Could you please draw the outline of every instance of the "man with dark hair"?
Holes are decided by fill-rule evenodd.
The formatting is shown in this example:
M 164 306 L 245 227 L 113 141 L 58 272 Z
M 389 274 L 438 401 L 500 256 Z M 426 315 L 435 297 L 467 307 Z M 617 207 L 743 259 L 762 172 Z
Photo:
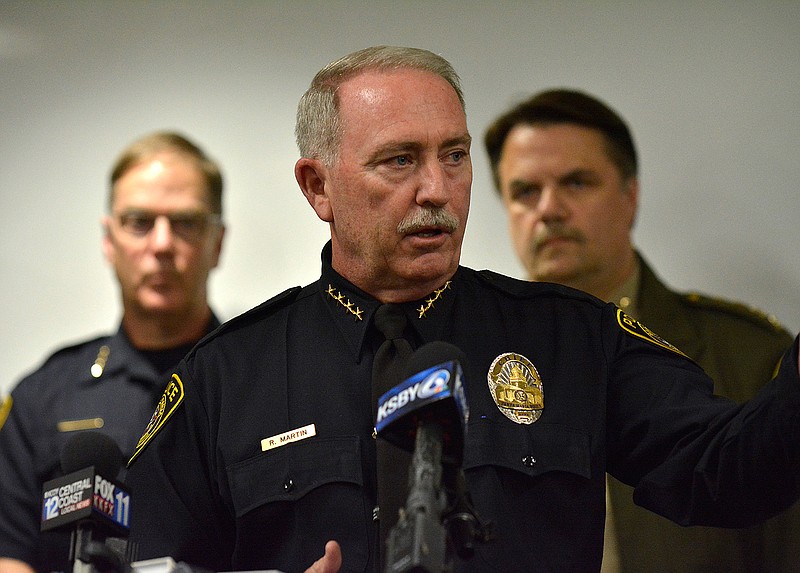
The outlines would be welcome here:
M 112 170 L 109 188 L 108 214 L 103 217 L 103 251 L 118 280 L 122 305 L 122 320 L 118 332 L 61 349 L 46 360 L 43 366 L 20 381 L 0 407 L 0 573 L 69 571 L 69 536 L 60 532 L 39 532 L 42 484 L 61 475 L 59 460 L 62 447 L 78 432 L 98 430 L 112 437 L 126 455 L 131 453 L 164 388 L 164 377 L 201 337 L 220 324 L 209 308 L 207 286 L 210 271 L 218 265 L 224 233 L 222 221 L 222 177 L 216 164 L 195 144 L 175 132 L 158 132 L 142 138 L 123 151 Z
M 493 540 L 476 544 L 474 555 L 452 555 L 452 571 L 598 571 L 602 555 L 606 469 L 635 486 L 641 504 L 683 523 L 737 525 L 758 522 L 785 508 L 800 495 L 800 378 L 797 343 L 784 357 L 777 379 L 744 407 L 711 394 L 712 381 L 684 354 L 614 306 L 572 288 L 516 280 L 459 265 L 472 181 L 471 142 L 458 79 L 447 60 L 423 49 L 377 46 L 349 54 L 320 70 L 299 103 L 296 133 L 301 154 L 294 171 L 301 190 L 318 217 L 329 225 L 331 240 L 323 247 L 321 278 L 304 288 L 294 287 L 229 322 L 198 344 L 175 369 L 161 408 L 146 429 L 129 464 L 129 485 L 137 494 L 130 535 L 144 559 L 166 555 L 211 570 L 302 570 L 325 552 L 312 571 L 379 571 L 382 554 L 379 532 L 396 517 L 378 504 L 395 472 L 402 481 L 408 476 L 399 462 L 379 479 L 374 390 L 384 387 L 387 370 L 375 367 L 387 346 L 408 349 L 443 340 L 463 351 L 464 390 L 469 411 L 461 468 L 478 517 L 493 524 Z
M 772 318 L 742 305 L 694 293 L 679 293 L 666 286 L 636 250 L 631 237 L 639 196 L 637 153 L 629 130 L 622 117 L 599 99 L 575 90 L 558 89 L 543 91 L 513 107 L 493 122 L 484 136 L 495 186 L 506 208 L 513 245 L 531 280 L 554 282 L 578 288 L 615 304 L 681 349 L 703 367 L 715 383 L 715 393 L 743 402 L 754 396 L 773 375 L 780 356 L 791 343 L 791 336 Z M 745 529 L 683 528 L 633 504 L 631 487 L 609 477 L 610 506 L 603 571 L 708 572 L 800 571 L 800 507 L 760 525 Z

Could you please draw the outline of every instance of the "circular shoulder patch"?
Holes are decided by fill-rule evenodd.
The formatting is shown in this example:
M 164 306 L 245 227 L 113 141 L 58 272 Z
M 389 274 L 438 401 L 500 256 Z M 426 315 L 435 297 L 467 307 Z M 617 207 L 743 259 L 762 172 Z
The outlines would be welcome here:
M 180 378 L 177 374 L 173 374 L 160 399 L 153 414 L 136 446 L 135 450 L 128 462 L 128 467 L 164 425 L 184 399 L 184 387 Z
M 0 428 L 1 430 L 11 410 L 13 403 L 13 398 L 9 393 L 0 403 Z
M 618 308 L 617 311 L 617 322 L 622 329 L 629 334 L 649 342 L 655 345 L 673 352 L 684 357 L 690 358 L 676 347 L 649 329 L 641 323 Z

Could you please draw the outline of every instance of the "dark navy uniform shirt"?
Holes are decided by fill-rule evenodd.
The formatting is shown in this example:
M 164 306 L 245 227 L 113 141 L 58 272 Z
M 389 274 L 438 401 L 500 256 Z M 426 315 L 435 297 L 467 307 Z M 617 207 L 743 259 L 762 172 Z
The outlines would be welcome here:
M 115 335 L 98 338 L 57 351 L 37 370 L 23 379 L 0 406 L 0 535 L 0 556 L 18 559 L 29 563 L 38 571 L 71 571 L 68 534 L 57 532 L 39 532 L 43 482 L 62 476 L 59 459 L 63 447 L 76 432 L 95 430 L 105 433 L 115 440 L 124 454 L 132 452 L 167 382 L 163 372 L 156 364 L 168 352 L 144 353 L 134 349 L 121 327 Z M 191 345 L 176 350 L 171 363 L 162 365 L 162 369 L 170 369 L 190 349 Z M 220 325 L 215 316 L 208 330 Z
M 606 470 L 636 487 L 637 502 L 683 523 L 743 525 L 777 512 L 798 495 L 800 387 L 796 367 L 797 343 L 777 379 L 745 408 L 711 394 L 712 383 L 697 365 L 611 305 L 565 287 L 518 281 L 492 273 L 460 267 L 450 282 L 425 299 L 402 305 L 410 321 L 415 346 L 439 339 L 460 347 L 468 358 L 464 373 L 470 413 L 463 464 L 469 490 L 480 517 L 494 524 L 495 539 L 455 571 L 599 571 L 602 551 Z M 376 571 L 374 509 L 376 481 L 370 382 L 374 343 L 370 340 L 371 322 L 378 303 L 330 268 L 330 247 L 325 247 L 321 280 L 307 287 L 292 289 L 235 319 L 201 342 L 180 364 L 129 465 L 128 482 L 132 489 L 132 538 L 139 544 L 140 560 L 165 555 L 213 570 L 277 569 L 288 572 L 302 571 L 322 555 L 326 540 L 335 539 L 343 545 L 343 571 Z M 529 383 L 534 371 L 541 384 L 515 387 L 542 400 L 541 416 L 530 424 L 514 419 L 501 410 L 513 384 L 490 386 L 490 369 L 511 354 L 530 366 L 524 373 Z

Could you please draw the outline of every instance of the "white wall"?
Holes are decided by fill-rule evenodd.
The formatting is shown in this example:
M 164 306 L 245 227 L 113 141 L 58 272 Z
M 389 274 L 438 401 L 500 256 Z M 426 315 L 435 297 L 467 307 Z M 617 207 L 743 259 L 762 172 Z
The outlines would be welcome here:
M 155 129 L 172 128 L 187 132 L 223 164 L 227 183 L 225 204 L 229 233 L 223 261 L 212 282 L 212 304 L 227 319 L 286 288 L 315 280 L 327 230 L 302 199 L 291 173 L 297 154 L 292 136 L 295 105 L 314 73 L 329 60 L 361 47 L 382 43 L 422 46 L 448 57 L 463 77 L 471 131 L 475 137 L 473 205 L 462 262 L 521 276 L 507 236 L 503 211 L 492 190 L 482 144 L 483 131 L 491 119 L 520 97 L 554 85 L 583 88 L 607 100 L 631 122 L 641 155 L 643 196 L 636 241 L 663 277 L 676 287 L 697 289 L 749 302 L 772 312 L 795 332 L 800 328 L 800 258 L 797 252 L 800 113 L 800 2 L 605 1 L 440 2 L 252 1 L 118 2 L 2 0 L 0 7 L 0 296 L 4 321 L 0 322 L 0 391 L 5 390 L 58 346 L 116 328 L 120 313 L 114 280 L 101 255 L 99 218 L 103 214 L 108 169 L 119 150 L 135 137 Z

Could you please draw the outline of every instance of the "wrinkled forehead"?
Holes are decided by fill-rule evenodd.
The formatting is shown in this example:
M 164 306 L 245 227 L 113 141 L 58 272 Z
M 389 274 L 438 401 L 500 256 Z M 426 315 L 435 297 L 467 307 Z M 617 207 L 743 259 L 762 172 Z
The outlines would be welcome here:
M 140 200 L 151 195 L 155 200 L 164 201 L 166 197 L 178 198 L 183 197 L 183 201 L 210 203 L 210 193 L 207 180 L 197 160 L 189 155 L 177 151 L 167 150 L 145 155 L 140 160 L 133 163 L 122 173 L 113 186 L 110 199 L 112 207 L 120 201 L 135 198 Z
M 446 138 L 468 137 L 466 117 L 458 95 L 448 81 L 435 73 L 414 69 L 370 70 L 353 77 L 342 84 L 337 92 L 341 127 L 344 134 L 362 130 L 372 133 L 388 130 L 392 131 L 406 129 L 414 131 L 434 128 L 447 131 L 441 135 Z

